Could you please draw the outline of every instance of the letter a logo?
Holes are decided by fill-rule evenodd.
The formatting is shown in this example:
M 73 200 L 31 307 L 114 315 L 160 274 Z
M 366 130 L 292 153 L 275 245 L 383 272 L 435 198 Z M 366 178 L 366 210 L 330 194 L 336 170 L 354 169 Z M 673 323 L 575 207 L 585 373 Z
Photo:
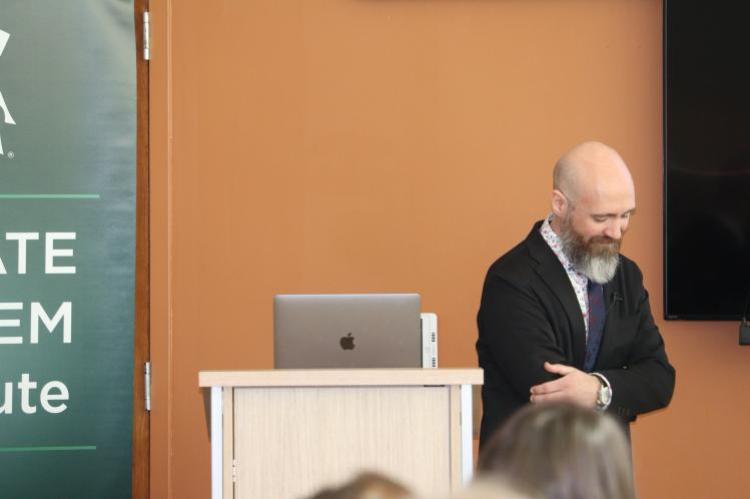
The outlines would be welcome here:
M 9 111 L 2 93 L 0 90 L 0 109 L 3 113 L 3 121 L 5 124 L 14 125 L 16 124 Z M 0 30 L 0 56 L 1 56 L 10 37 L 10 34 L 4 31 Z M 1 135 L 0 138 L 0 155 L 4 154 Z

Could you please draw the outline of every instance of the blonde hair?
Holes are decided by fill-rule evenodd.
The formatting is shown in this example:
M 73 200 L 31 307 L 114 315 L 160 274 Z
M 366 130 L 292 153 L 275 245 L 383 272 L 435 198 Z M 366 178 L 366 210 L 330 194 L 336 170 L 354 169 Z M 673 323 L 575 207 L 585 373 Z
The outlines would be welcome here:
M 633 485 L 629 446 L 623 431 L 615 420 L 608 415 L 568 404 L 533 404 L 524 407 L 512 416 L 490 440 L 480 457 L 478 475 L 483 476 L 497 476 L 522 493 L 550 499 L 634 499 L 635 495 Z
M 538 499 L 526 494 L 522 494 L 506 483 L 496 478 L 481 478 L 476 480 L 468 487 L 458 494 L 453 496 L 452 499 Z
M 353 479 L 340 487 L 336 488 L 328 488 L 320 491 L 309 499 L 406 499 L 410 494 L 408 489 L 401 484 L 381 474 L 373 472 L 365 472 L 358 475 Z

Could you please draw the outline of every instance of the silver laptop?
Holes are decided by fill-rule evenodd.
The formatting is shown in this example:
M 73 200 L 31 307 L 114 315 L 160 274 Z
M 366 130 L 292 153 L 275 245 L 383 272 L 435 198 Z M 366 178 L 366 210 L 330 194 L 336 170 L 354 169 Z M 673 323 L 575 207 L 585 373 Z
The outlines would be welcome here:
M 274 301 L 274 322 L 275 368 L 370 368 L 393 367 L 422 367 L 422 346 L 420 318 L 420 298 L 418 294 L 332 294 L 328 295 L 276 295 Z

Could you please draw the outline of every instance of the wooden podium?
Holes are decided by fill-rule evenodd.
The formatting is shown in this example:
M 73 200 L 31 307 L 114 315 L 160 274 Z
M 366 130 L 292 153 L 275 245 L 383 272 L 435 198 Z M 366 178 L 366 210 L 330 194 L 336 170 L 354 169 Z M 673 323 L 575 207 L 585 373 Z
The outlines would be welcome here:
M 472 385 L 482 385 L 484 375 L 480 369 L 357 369 L 317 370 L 204 371 L 199 373 L 199 386 L 211 389 L 212 499 L 302 499 L 323 487 L 343 483 L 361 470 L 379 471 L 402 482 L 418 494 L 441 496 L 456 490 L 471 478 L 473 466 L 472 425 Z

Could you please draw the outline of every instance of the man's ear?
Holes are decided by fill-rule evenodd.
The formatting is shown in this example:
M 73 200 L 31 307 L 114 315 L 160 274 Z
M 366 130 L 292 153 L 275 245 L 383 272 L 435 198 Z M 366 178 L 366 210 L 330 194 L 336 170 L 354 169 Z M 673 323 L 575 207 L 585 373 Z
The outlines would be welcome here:
M 564 217 L 567 213 L 569 206 L 569 202 L 565 195 L 559 190 L 555 189 L 552 193 L 552 212 L 555 217 Z

